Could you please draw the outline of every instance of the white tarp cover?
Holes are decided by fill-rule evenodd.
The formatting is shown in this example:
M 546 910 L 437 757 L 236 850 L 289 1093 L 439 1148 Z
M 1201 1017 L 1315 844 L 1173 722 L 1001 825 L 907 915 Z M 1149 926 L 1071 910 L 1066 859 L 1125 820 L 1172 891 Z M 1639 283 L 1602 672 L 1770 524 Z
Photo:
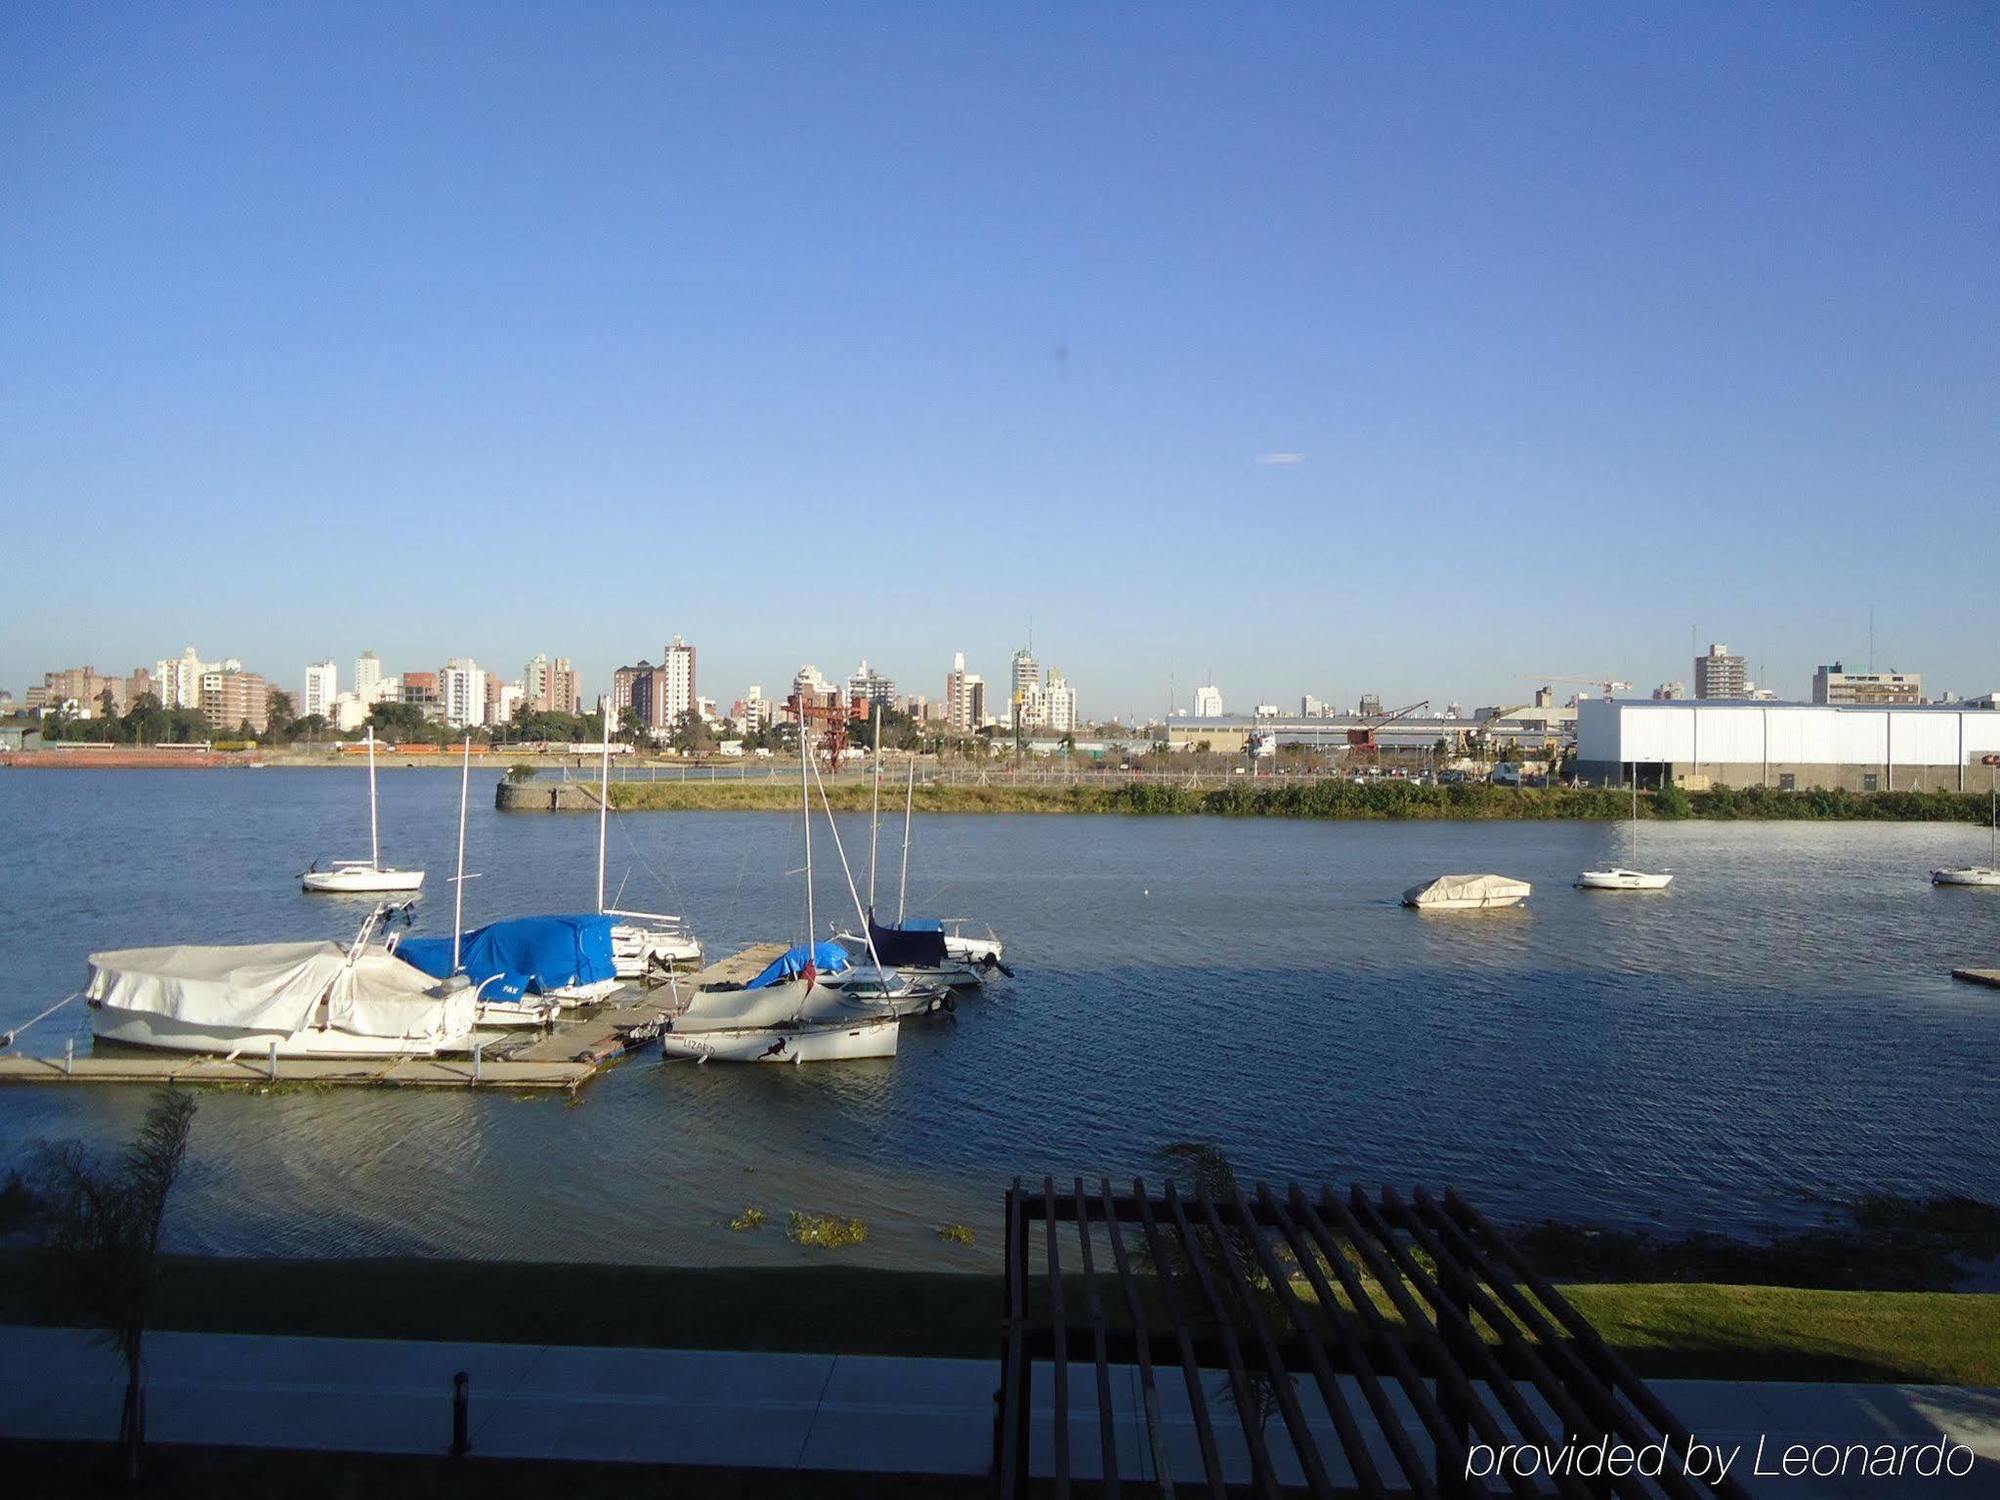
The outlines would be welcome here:
M 188 1023 L 221 1029 L 294 1032 L 317 1020 L 316 1007 L 322 996 L 329 1000 L 327 1020 L 333 1028 L 356 1035 L 398 1038 L 449 1035 L 470 1028 L 475 1003 L 467 990 L 443 1000 L 429 993 L 435 981 L 380 949 L 366 949 L 350 967 L 345 949 L 332 942 L 299 942 L 232 946 L 174 946 L 107 951 L 91 955 L 88 997 L 110 1007 L 160 1015 Z
M 1531 894 L 1530 883 L 1494 874 L 1453 874 L 1408 889 L 1403 896 L 1403 904 L 1415 906 L 1477 906 L 1525 898 Z
M 792 1023 L 852 1019 L 858 1009 L 839 992 L 815 983 L 809 996 L 803 979 L 794 979 L 755 989 L 698 991 L 672 1025 L 674 1032 L 694 1034 L 704 1031 L 787 1026 Z

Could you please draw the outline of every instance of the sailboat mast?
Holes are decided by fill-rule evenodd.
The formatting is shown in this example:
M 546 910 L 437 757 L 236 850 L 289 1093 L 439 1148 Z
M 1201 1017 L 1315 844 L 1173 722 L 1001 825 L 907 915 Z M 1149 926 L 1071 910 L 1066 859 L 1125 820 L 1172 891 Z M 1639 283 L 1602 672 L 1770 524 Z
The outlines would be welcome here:
M 810 787 L 808 777 L 807 727 L 809 722 L 801 700 L 799 736 L 800 740 L 802 808 L 805 860 L 805 891 L 806 943 L 809 955 L 813 950 L 815 942 L 815 915 L 813 905 L 812 857 Z
M 597 865 L 596 908 L 601 915 L 605 908 L 605 879 L 610 743 L 609 714 L 609 699 L 600 699 L 602 734 L 600 789 L 600 811 Z
M 461 798 L 459 811 L 456 879 L 454 883 L 454 906 L 452 960 L 451 972 L 455 975 L 460 971 L 463 922 L 463 898 L 465 882 L 465 848 L 469 784 L 470 738 L 469 733 L 464 740 L 461 782 Z
M 879 698 L 875 704 L 873 749 L 874 761 L 868 894 L 868 915 L 872 923 L 876 894 L 877 854 L 882 761 L 881 730 L 882 710 Z
M 379 823 L 377 807 L 376 764 L 373 731 L 371 722 L 367 736 L 369 779 L 371 842 L 371 868 L 380 871 L 379 845 Z
M 913 804 L 915 757 L 912 753 L 909 766 L 906 793 L 905 825 L 903 835 L 897 923 L 899 927 L 903 924 L 905 915 L 911 815 Z

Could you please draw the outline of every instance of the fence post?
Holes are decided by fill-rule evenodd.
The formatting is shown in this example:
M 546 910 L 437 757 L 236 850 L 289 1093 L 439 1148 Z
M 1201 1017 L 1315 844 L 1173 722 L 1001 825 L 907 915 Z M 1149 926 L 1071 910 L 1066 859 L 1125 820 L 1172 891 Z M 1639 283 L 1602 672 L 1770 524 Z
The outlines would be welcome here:
M 73 1067 L 75 1042 L 73 1037 L 66 1039 L 65 1050 L 64 1071 L 66 1076 L 73 1076 Z
M 278 1043 L 274 1040 L 269 1044 L 268 1067 L 269 1077 L 272 1081 L 276 1081 L 278 1074 Z
M 453 1376 L 453 1428 L 450 1455 L 455 1458 L 463 1458 L 469 1450 L 469 1374 L 461 1370 Z

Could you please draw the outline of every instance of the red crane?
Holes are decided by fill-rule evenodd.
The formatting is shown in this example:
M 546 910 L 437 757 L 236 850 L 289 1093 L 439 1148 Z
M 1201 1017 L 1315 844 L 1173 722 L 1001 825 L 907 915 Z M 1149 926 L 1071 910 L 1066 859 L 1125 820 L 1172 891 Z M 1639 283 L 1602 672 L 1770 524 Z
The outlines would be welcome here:
M 1422 700 L 1396 710 L 1366 717 L 1361 725 L 1347 730 L 1349 760 L 1375 761 L 1379 755 L 1380 745 L 1377 736 L 1378 730 L 1428 708 L 1429 700 Z

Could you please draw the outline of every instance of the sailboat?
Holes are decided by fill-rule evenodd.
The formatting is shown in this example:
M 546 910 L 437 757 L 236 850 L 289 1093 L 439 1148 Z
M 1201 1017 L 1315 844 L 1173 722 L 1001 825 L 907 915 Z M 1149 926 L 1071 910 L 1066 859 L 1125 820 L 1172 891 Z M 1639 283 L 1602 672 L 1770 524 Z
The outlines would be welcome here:
M 606 850 L 608 827 L 611 701 L 605 700 L 601 708 L 602 733 L 596 899 L 597 914 L 621 919 L 611 927 L 612 948 L 618 979 L 635 979 L 700 963 L 703 949 L 681 916 L 607 908 L 605 890 Z
M 1626 867 L 1615 867 L 1609 870 L 1583 871 L 1574 884 L 1579 890 L 1652 891 L 1667 889 L 1674 877 L 1669 873 L 1650 873 Z M 1629 826 L 1632 853 L 1636 859 L 1639 827 L 1637 778 L 1635 764 L 1631 769 L 1631 813 Z
M 489 927 L 469 934 L 463 930 L 464 889 L 467 882 L 478 877 L 465 872 L 466 829 L 469 794 L 470 735 L 466 736 L 463 751 L 453 918 L 448 961 L 444 960 L 444 939 L 416 939 L 390 945 L 396 956 L 417 969 L 441 980 L 440 991 L 469 990 L 475 1006 L 475 1024 L 482 1029 L 541 1028 L 554 1024 L 563 1003 L 540 988 L 517 981 L 512 966 L 496 962 L 482 943 L 494 929 Z
M 1939 886 L 2000 887 L 2000 755 L 1989 754 L 1982 758 L 1989 768 L 1989 822 L 1991 830 L 1991 848 L 1988 865 L 1935 869 L 1930 876 L 1932 883 Z
M 807 942 L 782 956 L 749 984 L 739 987 L 711 986 L 696 990 L 664 1026 L 659 1036 L 664 1055 L 698 1061 L 795 1063 L 893 1057 L 899 1044 L 900 1016 L 880 997 L 847 994 L 818 982 L 819 965 L 836 957 L 811 941 L 815 924 L 807 725 L 800 725 Z
M 834 938 L 858 960 L 864 950 L 914 983 L 936 985 L 951 989 L 980 987 L 994 970 L 1012 976 L 1002 960 L 1003 944 L 989 929 L 983 938 L 965 931 L 966 918 L 913 920 L 906 917 L 908 859 L 913 809 L 915 757 L 909 759 L 897 921 L 892 927 L 876 922 L 875 893 L 881 776 L 880 705 L 876 705 L 875 758 L 868 901 L 864 919 L 866 935 L 837 931 Z
M 380 859 L 378 802 L 374 737 L 371 723 L 366 740 L 368 757 L 371 855 L 368 860 L 335 860 L 327 870 L 319 870 L 317 861 L 301 876 L 302 890 L 308 893 L 345 894 L 373 894 L 417 891 L 423 884 L 424 872 L 383 866 Z

